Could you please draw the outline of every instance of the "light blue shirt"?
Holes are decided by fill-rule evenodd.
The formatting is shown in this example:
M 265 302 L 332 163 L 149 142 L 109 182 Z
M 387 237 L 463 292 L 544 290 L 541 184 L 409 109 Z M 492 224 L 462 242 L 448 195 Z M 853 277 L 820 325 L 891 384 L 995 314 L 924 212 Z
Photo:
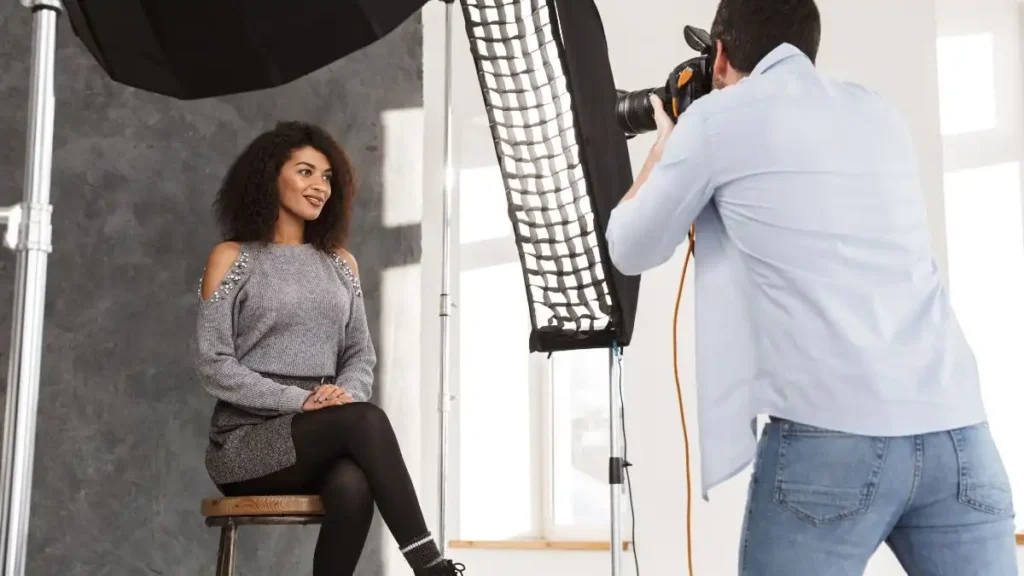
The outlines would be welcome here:
M 612 213 L 606 230 L 611 261 L 625 274 L 636 275 L 666 262 L 685 239 L 691 223 L 695 223 L 696 369 L 703 494 L 744 469 L 755 456 L 757 415 L 763 414 L 850 433 L 880 436 L 920 434 L 975 424 L 985 420 L 974 356 L 955 317 L 931 249 L 914 144 L 905 120 L 876 94 L 854 84 L 832 80 L 819 73 L 802 51 L 784 43 L 763 59 L 747 79 L 697 100 L 680 118 L 661 159 L 634 198 L 621 203 Z

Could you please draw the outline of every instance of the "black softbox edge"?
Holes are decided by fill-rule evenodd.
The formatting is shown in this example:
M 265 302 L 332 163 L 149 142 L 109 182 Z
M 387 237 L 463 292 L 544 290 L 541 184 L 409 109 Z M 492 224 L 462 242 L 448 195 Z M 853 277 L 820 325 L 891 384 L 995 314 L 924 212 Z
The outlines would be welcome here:
M 626 137 L 618 124 L 615 114 L 617 95 L 604 28 L 598 9 L 592 0 L 550 0 L 551 19 L 557 45 L 571 93 L 577 141 L 580 148 L 581 162 L 588 184 L 588 190 L 595 212 L 598 244 L 613 301 L 614 316 L 611 330 L 590 333 L 583 338 L 570 337 L 535 327 L 531 339 L 531 351 L 541 352 L 591 348 L 610 347 L 614 342 L 623 347 L 630 345 L 635 319 L 641 276 L 627 276 L 618 271 L 611 262 L 604 233 L 612 211 L 634 182 Z

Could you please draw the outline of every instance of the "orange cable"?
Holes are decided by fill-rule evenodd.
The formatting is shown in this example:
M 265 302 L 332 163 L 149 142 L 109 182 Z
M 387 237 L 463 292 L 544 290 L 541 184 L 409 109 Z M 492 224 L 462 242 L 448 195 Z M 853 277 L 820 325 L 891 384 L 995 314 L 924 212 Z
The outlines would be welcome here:
M 679 310 L 689 262 L 693 255 L 695 226 L 691 225 L 689 236 L 689 244 L 685 258 L 675 304 L 672 339 L 673 345 L 673 367 L 683 433 L 685 454 L 686 484 L 687 491 L 686 526 L 688 575 L 693 576 L 692 533 L 692 500 L 690 454 L 688 432 L 680 381 L 678 365 L 678 322 Z

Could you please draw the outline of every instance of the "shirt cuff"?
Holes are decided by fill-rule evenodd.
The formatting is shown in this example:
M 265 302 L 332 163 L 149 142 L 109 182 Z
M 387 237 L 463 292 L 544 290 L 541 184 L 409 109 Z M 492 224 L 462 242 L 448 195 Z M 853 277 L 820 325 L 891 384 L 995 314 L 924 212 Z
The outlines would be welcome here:
M 302 407 L 308 397 L 312 392 L 296 386 L 288 386 L 282 393 L 280 409 L 284 413 L 299 413 L 303 412 Z

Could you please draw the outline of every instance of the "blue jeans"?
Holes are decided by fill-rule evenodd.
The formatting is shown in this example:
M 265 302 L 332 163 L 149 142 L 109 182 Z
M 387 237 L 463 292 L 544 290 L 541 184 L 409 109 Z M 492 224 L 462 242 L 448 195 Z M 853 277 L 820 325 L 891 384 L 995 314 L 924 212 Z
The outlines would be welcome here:
M 1018 576 L 1013 505 L 1009 481 L 987 424 L 925 435 L 901 437 L 872 437 L 851 435 L 775 419 L 765 426 L 752 475 L 740 553 L 741 576 L 849 576 L 862 574 L 872 554 L 885 541 L 910 576 Z

